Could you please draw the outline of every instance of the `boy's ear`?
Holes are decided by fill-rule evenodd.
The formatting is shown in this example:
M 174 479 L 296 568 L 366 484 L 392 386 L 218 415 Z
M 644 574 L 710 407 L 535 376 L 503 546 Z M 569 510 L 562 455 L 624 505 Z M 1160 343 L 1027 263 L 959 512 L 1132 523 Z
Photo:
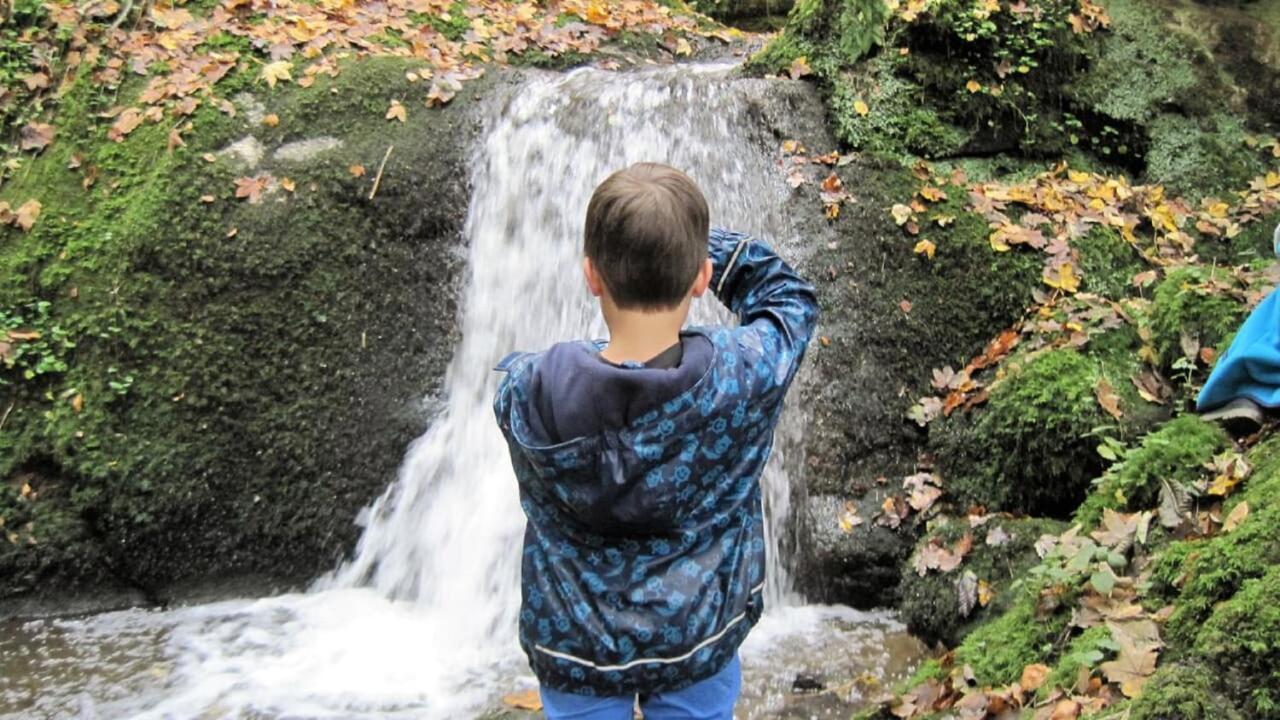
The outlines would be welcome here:
M 603 293 L 604 285 L 590 258 L 584 258 L 582 266 L 585 282 L 591 294 L 595 297 L 601 297 Z
M 713 270 L 712 262 L 709 258 L 705 260 L 703 265 L 695 279 L 691 291 L 692 297 L 701 297 L 707 290 L 709 286 Z

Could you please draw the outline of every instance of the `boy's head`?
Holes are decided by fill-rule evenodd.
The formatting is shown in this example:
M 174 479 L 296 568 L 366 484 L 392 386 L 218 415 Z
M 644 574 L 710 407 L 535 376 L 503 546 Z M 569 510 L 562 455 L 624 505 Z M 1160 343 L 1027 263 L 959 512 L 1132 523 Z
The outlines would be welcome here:
M 596 188 L 587 208 L 584 244 L 588 284 L 597 296 L 604 290 L 620 310 L 659 311 L 676 309 L 690 296 L 704 293 L 710 275 L 708 257 L 709 210 L 706 200 L 696 185 L 687 175 L 669 166 L 653 163 L 639 163 L 614 173 Z

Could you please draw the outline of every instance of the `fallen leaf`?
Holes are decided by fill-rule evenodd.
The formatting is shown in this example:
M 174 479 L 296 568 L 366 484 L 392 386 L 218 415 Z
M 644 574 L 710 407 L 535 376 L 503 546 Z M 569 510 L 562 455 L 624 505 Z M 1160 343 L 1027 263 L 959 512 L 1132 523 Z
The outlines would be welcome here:
M 30 199 L 17 209 L 15 216 L 15 221 L 24 232 L 29 232 L 34 226 L 42 210 L 42 205 L 38 200 Z
M 792 80 L 796 80 L 812 74 L 812 70 L 805 56 L 801 56 L 794 59 L 790 64 L 788 68 L 788 73 Z
M 291 179 L 286 177 L 281 179 L 279 183 L 282 189 L 286 191 L 291 193 L 295 191 L 296 187 L 296 183 Z
M 354 177 L 358 178 L 363 177 L 366 173 L 364 166 L 360 165 L 351 165 L 348 169 L 349 173 Z
M 1094 389 L 1096 398 L 1100 406 L 1110 415 L 1117 420 L 1121 420 L 1124 416 L 1120 406 L 1120 398 L 1111 384 L 1105 377 L 1100 377 Z
M 966 90 L 971 93 L 976 93 L 982 90 L 983 86 L 975 80 L 971 79 L 965 85 Z
M 398 120 L 402 123 L 406 122 L 407 116 L 405 106 L 397 100 L 392 100 L 388 110 L 385 115 L 385 119 L 390 120 L 394 119 Z
M 1135 698 L 1140 695 L 1144 686 L 1154 672 L 1158 655 L 1156 648 L 1138 648 L 1125 639 L 1118 639 L 1118 656 L 1113 660 L 1101 663 L 1099 668 L 1110 682 L 1120 685 L 1121 692 L 1128 698 Z
M 31 150 L 41 150 L 53 141 L 55 134 L 55 128 L 51 124 L 35 122 L 29 122 L 20 129 L 20 149 L 24 151 Z
M 536 712 L 542 710 L 542 704 L 539 691 L 537 688 L 507 695 L 502 698 L 502 702 L 506 705 L 515 709 Z
M 861 99 L 854 100 L 853 107 L 854 111 L 860 116 L 864 117 L 869 114 L 869 107 L 867 103 Z
M 136 108 L 128 108 L 119 114 L 108 131 L 108 139 L 117 142 L 121 142 L 134 130 L 141 124 L 144 118 L 142 111 Z
M 898 305 L 902 312 L 906 313 L 910 313 L 913 307 L 912 303 L 909 300 L 903 299 Z
M 909 220 L 913 213 L 912 209 L 908 206 L 900 203 L 892 206 L 891 210 L 891 214 L 896 224 L 902 226 Z
M 82 412 L 84 405 L 84 398 L 82 393 L 76 393 L 71 400 L 71 405 L 74 412 L 78 414 L 78 413 Z
M 215 196 L 210 194 L 200 196 L 199 198 L 201 202 L 206 204 L 215 202 Z
M 1230 533 L 1239 527 L 1247 518 L 1249 514 L 1249 506 L 1247 502 L 1240 502 L 1228 515 L 1224 521 L 1222 529 L 1223 533 Z
M 277 114 L 273 113 L 263 116 L 262 123 L 264 126 L 273 128 L 278 126 L 280 122 L 280 119 Z
M 1022 671 L 1019 684 L 1024 691 L 1034 691 L 1040 688 L 1047 679 L 1051 672 L 1051 668 L 1046 665 L 1037 663 L 1025 666 Z
M 914 246 L 913 250 L 914 254 L 923 255 L 929 259 L 933 259 L 936 252 L 936 245 L 931 241 L 926 239 L 922 239 Z
M 286 60 L 278 61 L 264 64 L 259 77 L 266 82 L 270 88 L 274 88 L 279 81 L 291 81 L 292 62 Z

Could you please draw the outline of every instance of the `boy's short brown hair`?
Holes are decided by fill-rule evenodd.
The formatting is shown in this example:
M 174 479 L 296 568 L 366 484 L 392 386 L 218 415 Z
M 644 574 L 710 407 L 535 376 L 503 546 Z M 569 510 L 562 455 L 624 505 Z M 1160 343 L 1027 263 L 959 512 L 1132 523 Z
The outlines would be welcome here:
M 612 174 L 596 188 L 588 205 L 585 226 L 584 253 L 593 263 L 616 304 L 623 309 L 657 310 L 673 308 L 685 298 L 708 255 L 709 207 L 699 188 L 686 174 L 669 166 L 653 163 L 639 163 Z

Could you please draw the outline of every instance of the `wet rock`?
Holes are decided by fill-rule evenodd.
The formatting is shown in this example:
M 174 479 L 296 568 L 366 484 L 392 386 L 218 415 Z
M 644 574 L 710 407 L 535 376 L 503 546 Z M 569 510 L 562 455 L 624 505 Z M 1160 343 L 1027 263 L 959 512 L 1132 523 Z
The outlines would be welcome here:
M 857 515 L 863 521 L 846 531 L 841 528 L 840 518 L 846 511 L 844 498 L 820 495 L 808 498 L 806 523 L 811 543 L 801 564 L 800 583 L 802 592 L 812 601 L 846 604 L 861 609 L 893 606 L 897 601 L 901 567 L 911 552 L 914 536 L 911 527 L 903 526 L 895 530 L 878 524 L 871 520 L 879 510 L 881 492 L 871 492 L 859 501 Z
M 798 694 L 811 693 L 820 692 L 825 689 L 825 683 L 818 677 L 814 675 L 802 673 L 797 675 L 792 683 L 792 692 Z

